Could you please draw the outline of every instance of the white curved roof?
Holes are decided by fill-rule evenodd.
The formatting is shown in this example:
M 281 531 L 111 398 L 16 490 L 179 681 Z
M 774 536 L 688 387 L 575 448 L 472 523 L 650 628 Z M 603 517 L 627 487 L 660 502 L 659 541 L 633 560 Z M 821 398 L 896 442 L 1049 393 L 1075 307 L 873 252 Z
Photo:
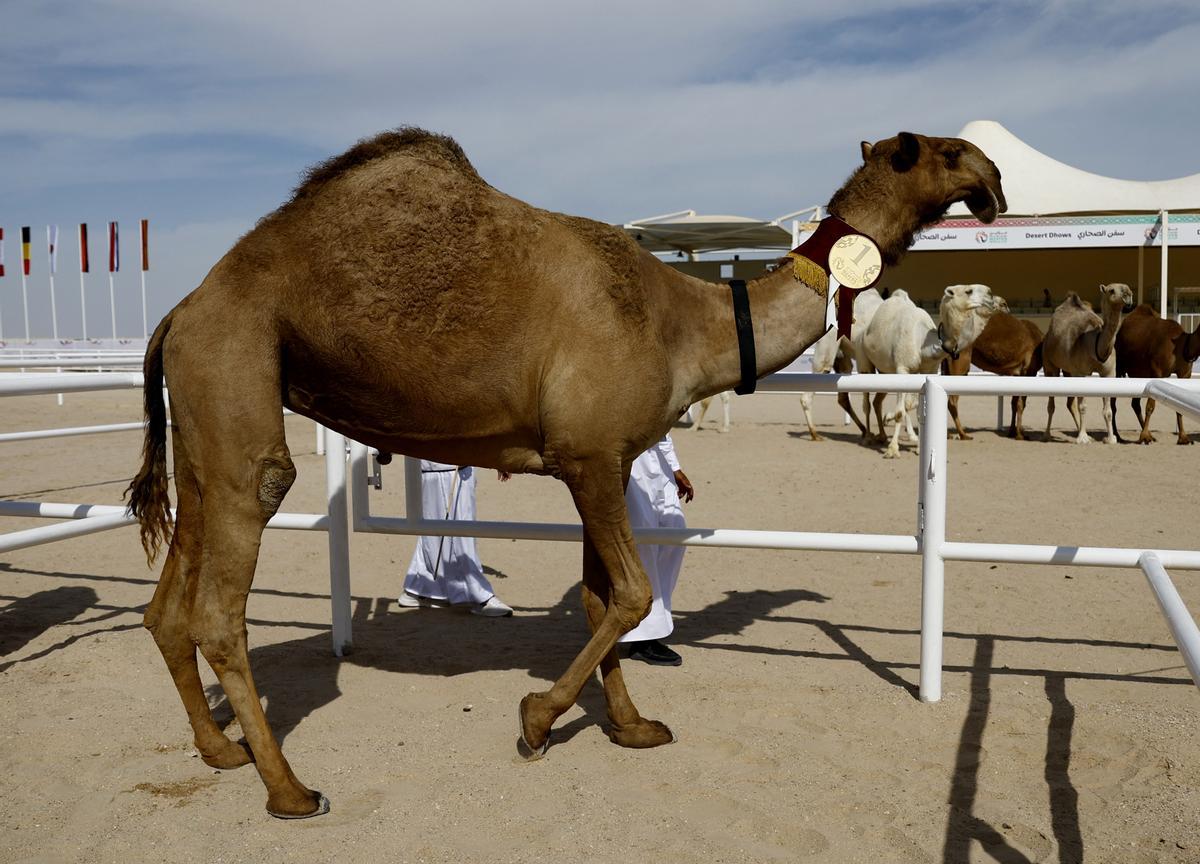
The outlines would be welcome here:
M 1200 211 L 1200 174 L 1162 181 L 1133 181 L 1111 178 L 1077 169 L 1042 153 L 1021 140 L 996 121 L 971 121 L 957 135 L 976 144 L 994 161 L 1001 172 L 1008 209 L 1006 216 L 1035 216 L 1092 213 L 1127 213 L 1168 211 Z M 964 205 L 958 203 L 950 211 L 949 216 L 970 216 Z

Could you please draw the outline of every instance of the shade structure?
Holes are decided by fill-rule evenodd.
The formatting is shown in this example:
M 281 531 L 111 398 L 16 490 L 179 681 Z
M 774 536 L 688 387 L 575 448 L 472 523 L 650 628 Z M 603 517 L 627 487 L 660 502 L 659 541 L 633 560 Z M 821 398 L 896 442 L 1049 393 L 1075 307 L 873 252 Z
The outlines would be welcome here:
M 624 230 L 644 248 L 652 252 L 662 253 L 681 252 L 691 255 L 707 252 L 740 249 L 766 249 L 783 250 L 791 248 L 792 234 L 789 219 L 797 213 L 769 221 L 748 217 L 728 215 L 699 215 L 693 209 L 674 213 L 634 220 L 623 225 Z

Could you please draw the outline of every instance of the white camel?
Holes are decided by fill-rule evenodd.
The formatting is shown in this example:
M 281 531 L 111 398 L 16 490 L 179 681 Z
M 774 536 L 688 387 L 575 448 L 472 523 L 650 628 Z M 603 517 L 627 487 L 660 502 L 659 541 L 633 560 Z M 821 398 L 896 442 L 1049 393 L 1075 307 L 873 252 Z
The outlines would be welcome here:
M 940 324 L 935 326 L 929 314 L 915 305 L 904 290 L 896 290 L 876 311 L 863 338 L 864 361 L 871 368 L 860 370 L 902 374 L 936 374 L 944 357 L 954 357 L 971 345 L 995 308 L 995 303 L 988 286 L 977 284 L 947 286 L 940 301 Z M 899 437 L 902 421 L 911 440 L 913 434 L 908 412 L 916 404 L 913 394 L 898 394 L 892 438 L 884 454 L 884 458 L 895 458 L 899 451 Z M 886 393 L 875 395 L 875 405 L 878 412 Z
M 870 322 L 883 299 L 875 288 L 859 292 L 854 301 L 851 337 L 838 337 L 836 328 L 829 330 L 813 347 L 812 372 L 820 374 L 835 371 L 840 374 L 846 374 L 852 371 L 854 361 L 861 351 L 862 339 Z M 864 392 L 862 401 L 865 424 L 856 415 L 850 401 L 849 394 L 839 393 L 837 402 L 856 424 L 865 439 L 870 436 L 870 395 Z M 801 404 L 812 441 L 825 440 L 815 428 L 811 411 L 813 395 L 810 391 L 800 395 Z M 880 436 L 883 436 L 882 419 L 879 420 Z M 859 360 L 859 372 L 863 363 Z
M 730 417 L 731 397 L 729 391 L 722 391 L 718 396 L 722 402 L 723 412 L 723 422 L 718 428 L 718 432 L 725 433 L 730 430 Z M 698 431 L 713 400 L 718 397 L 707 397 L 699 403 L 700 408 L 698 417 L 694 422 L 692 428 Z M 692 404 L 688 410 L 689 417 L 697 406 Z

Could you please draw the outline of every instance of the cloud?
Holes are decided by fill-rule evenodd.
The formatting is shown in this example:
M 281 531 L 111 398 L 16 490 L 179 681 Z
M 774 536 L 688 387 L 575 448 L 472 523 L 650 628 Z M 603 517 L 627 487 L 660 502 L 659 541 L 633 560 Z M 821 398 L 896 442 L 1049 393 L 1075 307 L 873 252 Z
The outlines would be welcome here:
M 410 123 L 453 134 L 493 185 L 535 204 L 613 221 L 686 208 L 770 217 L 824 200 L 855 164 L 859 139 L 888 137 L 901 129 L 950 135 L 971 119 L 997 119 L 1038 148 L 1078 167 L 1133 179 L 1159 179 L 1193 172 L 1200 118 L 1190 107 L 1200 76 L 1191 56 L 1200 36 L 1200 12 L 1191 3 L 1041 2 L 764 2 L 749 7 L 713 2 L 609 3 L 508 3 L 400 4 L 379 1 L 324 4 L 110 0 L 86 4 L 47 0 L 5 13 L 15 38 L 0 56 L 0 160 L 3 225 L 82 221 L 91 213 L 148 216 L 163 229 L 160 261 L 173 292 L 194 286 L 202 257 L 210 265 L 245 226 L 284 199 L 304 167 L 380 129 Z M 196 231 L 191 241 L 168 247 L 168 229 Z

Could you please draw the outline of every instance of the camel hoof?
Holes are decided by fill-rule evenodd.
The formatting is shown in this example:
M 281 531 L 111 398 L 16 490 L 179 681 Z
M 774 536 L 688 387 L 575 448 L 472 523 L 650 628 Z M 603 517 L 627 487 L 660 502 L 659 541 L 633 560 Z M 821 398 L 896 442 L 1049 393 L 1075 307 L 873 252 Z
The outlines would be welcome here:
M 1091 443 L 1092 439 L 1088 436 L 1073 438 L 1073 443 L 1082 445 Z
M 535 729 L 530 714 L 533 709 L 534 700 L 544 699 L 543 694 L 531 693 L 522 698 L 519 708 L 519 731 L 518 752 L 527 761 L 535 761 L 544 756 L 550 745 L 549 725 L 542 731 Z
M 898 450 L 894 450 L 890 448 L 883 453 L 883 459 L 893 459 L 898 457 Z
M 811 433 L 811 440 L 815 442 L 823 441 L 827 440 L 824 436 L 819 433 Z
M 326 814 L 330 811 L 330 803 L 328 798 L 319 792 L 314 790 L 311 793 L 316 799 L 315 809 L 311 812 L 299 813 L 276 812 L 268 806 L 267 809 L 268 814 L 275 818 L 287 820 L 305 819 Z
M 1177 439 L 1177 445 L 1190 445 L 1193 443 L 1189 436 L 1182 436 Z
M 974 436 L 964 433 L 958 436 L 959 440 L 966 441 L 974 440 Z
M 608 734 L 611 740 L 620 746 L 635 749 L 645 749 L 674 743 L 676 739 L 669 727 L 658 721 L 641 718 L 637 723 L 620 727 L 614 726 L 610 728 Z
M 1106 444 L 1118 444 L 1118 439 L 1113 436 L 1109 436 L 1104 439 Z
M 218 752 L 210 755 L 201 753 L 201 759 L 208 766 L 222 770 L 231 770 L 253 762 L 254 758 L 250 750 L 245 744 L 226 741 L 226 745 Z
M 1139 437 L 1137 443 L 1139 444 L 1148 445 L 1156 440 L 1155 436 L 1150 435 L 1150 436 Z

